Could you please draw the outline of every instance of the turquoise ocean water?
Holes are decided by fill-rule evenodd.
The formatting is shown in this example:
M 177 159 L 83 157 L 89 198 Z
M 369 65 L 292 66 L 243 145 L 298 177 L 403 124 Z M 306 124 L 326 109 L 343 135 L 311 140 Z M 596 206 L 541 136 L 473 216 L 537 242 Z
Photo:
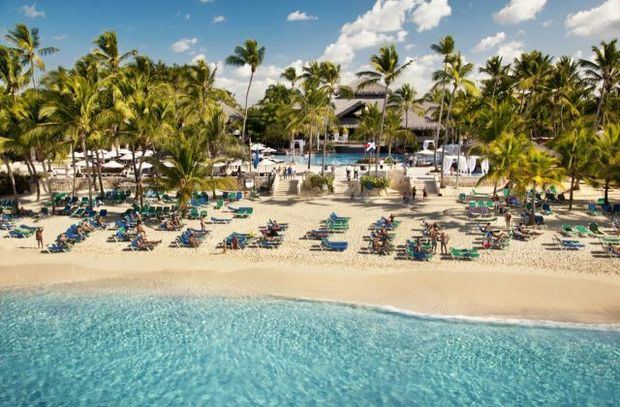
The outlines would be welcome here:
M 383 311 L 330 304 L 286 300 L 173 297 L 126 295 L 92 295 L 56 292 L 34 293 L 0 293 L 0 406 L 63 405 L 361 405 L 494 405 L 498 406 L 557 405 L 617 405 L 620 398 L 620 332 L 461 322 L 407 316 Z

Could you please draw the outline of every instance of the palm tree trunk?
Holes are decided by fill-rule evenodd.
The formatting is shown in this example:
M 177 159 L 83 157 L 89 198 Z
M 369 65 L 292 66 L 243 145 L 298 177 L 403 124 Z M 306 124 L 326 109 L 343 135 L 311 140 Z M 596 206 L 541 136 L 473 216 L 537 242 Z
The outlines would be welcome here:
M 87 182 L 88 186 L 89 200 L 89 206 L 91 207 L 93 206 L 92 193 L 92 182 L 89 174 L 90 170 L 88 156 L 86 148 L 85 139 L 85 135 L 81 135 L 81 144 L 85 155 L 86 173 Z
M 134 172 L 134 179 L 136 186 L 135 198 L 137 198 L 140 205 L 141 208 L 142 206 L 142 196 L 140 192 L 140 185 L 139 181 L 138 170 L 136 160 L 136 153 L 135 148 L 132 144 L 131 148 L 132 154 L 132 164 Z
M 7 173 L 11 187 L 16 210 L 19 209 L 19 197 L 17 192 L 15 179 L 8 159 L 6 156 L 2 156 L 2 160 L 4 161 L 6 167 Z
M 386 113 L 387 101 L 389 89 L 387 82 L 385 86 L 385 90 L 384 101 L 382 111 L 380 126 L 379 140 L 376 144 L 375 169 L 375 176 L 378 177 L 379 162 L 381 142 L 383 138 L 384 128 L 385 117 Z
M 573 172 L 571 175 L 570 189 L 569 198 L 569 205 L 568 210 L 572 210 L 573 200 L 573 196 L 575 179 L 575 175 Z
M 310 170 L 311 166 L 311 161 L 312 149 L 313 143 L 312 145 L 313 136 L 311 131 L 310 133 L 309 139 L 308 158 L 307 169 Z
M 605 204 L 609 204 L 608 194 L 609 190 L 609 185 L 610 181 L 609 179 L 605 179 L 604 190 L 604 200 Z
M 30 62 L 32 73 L 32 78 L 33 88 L 35 92 L 35 95 L 37 92 L 37 87 L 35 75 L 35 69 L 34 62 L 32 61 Z
M 439 139 L 441 124 L 443 113 L 445 93 L 445 84 L 442 84 L 442 88 L 440 106 L 439 116 L 438 118 L 436 132 L 434 140 L 434 170 L 437 171 L 437 154 Z M 444 64 L 444 72 L 446 68 L 446 64 Z
M 71 144 L 71 148 L 72 166 L 73 173 L 72 182 L 72 199 L 75 198 L 76 194 L 76 187 L 77 175 L 76 168 L 75 153 L 75 149 L 73 145 L 74 144 Z
M 322 149 L 322 163 L 321 174 L 324 174 L 325 167 L 326 153 L 327 152 L 326 149 L 328 133 L 327 121 L 326 120 L 325 127 L 325 132 Z
M 456 183 L 456 188 L 458 189 L 459 184 L 460 166 L 461 143 L 461 134 L 459 130 L 457 149 L 457 164 Z
M 451 114 L 452 107 L 455 93 L 456 91 L 456 87 L 451 94 L 451 96 L 446 118 L 445 131 L 446 136 L 444 141 L 444 145 L 442 150 L 441 163 L 440 186 L 440 187 L 444 187 L 444 162 L 446 143 L 448 139 L 448 126 Z M 458 162 L 457 164 L 457 173 L 458 171 Z
M 97 162 L 97 170 L 99 181 L 100 190 L 100 194 L 102 197 L 105 193 L 102 179 L 101 162 L 98 151 L 96 151 L 95 154 L 96 154 Z
M 249 94 L 253 79 L 254 74 L 254 70 L 252 70 L 245 97 L 244 114 L 243 122 L 242 127 L 242 143 L 246 143 L 246 126 L 248 110 L 248 102 Z M 251 154 L 252 156 L 251 145 L 250 147 L 250 163 L 251 161 Z M 251 163 L 249 167 L 250 169 L 250 173 L 251 171 Z
M 597 105 L 597 109 L 595 119 L 595 123 L 594 132 L 598 131 L 600 121 L 600 117 L 602 109 L 603 102 L 605 94 L 605 85 L 604 83 L 601 89 L 601 93 L 599 101 Z
M 32 174 L 32 178 L 35 184 L 36 188 L 36 195 L 37 193 L 36 199 L 37 203 L 40 199 L 41 192 L 39 176 L 36 169 L 35 162 L 30 158 L 29 158 L 33 173 Z

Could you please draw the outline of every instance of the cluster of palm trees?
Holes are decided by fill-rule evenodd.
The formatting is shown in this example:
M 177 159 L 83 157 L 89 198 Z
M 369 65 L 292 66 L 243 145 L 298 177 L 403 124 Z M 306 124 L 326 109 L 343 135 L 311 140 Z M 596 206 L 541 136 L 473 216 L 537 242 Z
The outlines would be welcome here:
M 538 51 L 524 53 L 510 64 L 505 64 L 500 56 L 491 57 L 479 71 L 486 76 L 479 88 L 471 79 L 475 66 L 464 61 L 450 36 L 446 36 L 431 48 L 443 56 L 443 68 L 433 74 L 434 86 L 424 98 L 435 103 L 431 112 L 438 124 L 435 136 L 435 145 L 437 149 L 441 133 L 445 144 L 450 140 L 460 146 L 464 140 L 476 146 L 477 150 L 490 161 L 490 171 L 481 181 L 491 180 L 497 185 L 501 181 L 508 182 L 523 194 L 528 190 L 560 183 L 567 174 L 570 178 L 570 207 L 572 208 L 573 190 L 577 188 L 581 179 L 604 187 L 607 201 L 609 186 L 620 184 L 620 146 L 618 138 L 618 114 L 620 106 L 620 54 L 616 39 L 591 48 L 595 56 L 590 60 L 576 60 L 564 56 L 556 60 Z M 443 159 L 441 159 L 441 173 L 443 183 Z
M 18 198 L 10 162 L 24 161 L 37 188 L 37 200 L 41 195 L 40 184 L 46 181 L 50 195 L 54 193 L 47 171 L 51 171 L 53 162 L 61 162 L 70 154 L 73 162 L 73 195 L 76 188 L 75 154 L 78 149 L 84 152 L 85 168 L 84 175 L 88 184 L 89 198 L 92 203 L 94 191 L 105 192 L 101 174 L 103 161 L 102 149 L 123 146 L 131 149 L 137 199 L 142 203 L 143 193 L 142 165 L 149 160 L 154 167 L 154 186 L 178 191 L 182 204 L 194 188 L 233 187 L 230 179 L 213 178 L 212 164 L 223 157 L 237 157 L 245 153 L 244 147 L 231 134 L 233 130 L 222 108 L 222 102 L 235 107 L 234 97 L 228 92 L 214 86 L 216 70 L 203 60 L 191 65 L 170 67 L 138 55 L 136 51 L 120 52 L 115 32 L 105 31 L 93 41 L 94 50 L 77 61 L 72 69 L 59 68 L 46 74 L 38 85 L 35 79 L 36 70 L 44 70 L 43 57 L 58 50 L 51 47 L 41 48 L 38 30 L 19 24 L 6 35 L 7 45 L 0 45 L 0 155 L 10 179 L 16 203 Z M 150 158 L 143 154 L 148 148 L 156 153 Z M 36 164 L 46 170 L 44 174 L 38 173 Z M 164 158 L 168 165 L 161 165 Z
M 52 193 L 50 180 L 36 168 L 51 169 L 52 163 L 73 156 L 73 194 L 76 188 L 75 151 L 87 152 L 85 173 L 91 201 L 94 191 L 103 191 L 101 149 L 126 145 L 132 152 L 136 195 L 141 202 L 143 194 L 142 165 L 152 160 L 155 171 L 153 185 L 163 189 L 175 189 L 185 198 L 192 190 L 231 181 L 212 177 L 212 164 L 223 157 L 247 156 L 251 139 L 276 144 L 301 135 L 307 137 L 309 155 L 322 144 L 323 159 L 329 147 L 328 134 L 338 127 L 334 99 L 351 97 L 354 90 L 342 84 L 341 66 L 328 61 L 312 61 L 299 71 L 289 66 L 280 77 L 286 82 L 269 86 L 261 102 L 249 108 L 248 99 L 256 72 L 265 58 L 265 48 L 252 38 L 234 49 L 225 64 L 249 68 L 250 73 L 240 127 L 228 121 L 221 104 L 237 106 L 232 93 L 215 87 L 216 69 L 203 61 L 190 65 L 170 67 L 137 54 L 135 50 L 121 53 L 115 32 L 105 31 L 93 41 L 94 50 L 77 61 L 71 69 L 58 68 L 37 81 L 36 73 L 45 69 L 43 57 L 58 51 L 55 47 L 41 47 L 38 30 L 19 24 L 6 35 L 6 45 L 0 45 L 0 156 L 17 197 L 11 161 L 24 161 L 40 198 L 42 181 Z M 383 103 L 368 105 L 361 114 L 356 136 L 388 146 L 388 156 L 394 143 L 415 143 L 415 135 L 408 128 L 411 111 L 421 115 L 421 101 L 431 107 L 424 113 L 435 120 L 435 169 L 440 171 L 443 184 L 443 157 L 437 160 L 439 144 L 471 145 L 490 162 L 490 171 L 481 181 L 506 182 L 521 193 L 559 182 L 568 175 L 571 193 L 583 180 L 604 187 L 606 200 L 608 189 L 620 183 L 620 157 L 618 115 L 620 111 L 620 54 L 616 39 L 593 47 L 594 58 L 585 61 L 562 57 L 556 60 L 536 50 L 524 54 L 507 64 L 498 55 L 489 59 L 479 70 L 485 77 L 478 86 L 473 80 L 475 66 L 465 61 L 451 36 L 445 36 L 430 48 L 442 56 L 442 68 L 432 74 L 433 88 L 420 98 L 409 83 L 393 89 L 402 73 L 413 63 L 410 59 L 402 61 L 393 45 L 384 46 L 370 58 L 370 70 L 359 72 L 356 92 L 370 86 L 382 89 Z M 155 151 L 153 159 L 139 153 L 148 149 Z M 168 167 L 161 163 L 166 158 Z

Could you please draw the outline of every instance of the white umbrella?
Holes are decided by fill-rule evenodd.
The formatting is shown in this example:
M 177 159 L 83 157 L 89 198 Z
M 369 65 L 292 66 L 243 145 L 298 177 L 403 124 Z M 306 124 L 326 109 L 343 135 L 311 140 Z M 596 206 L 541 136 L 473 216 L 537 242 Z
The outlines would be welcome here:
M 252 151 L 259 150 L 263 150 L 267 147 L 264 144 L 260 143 L 256 143 L 251 145 L 251 149 Z
M 83 161 L 77 161 L 75 164 L 76 167 L 85 167 L 86 165 L 86 161 L 82 160 Z
M 74 155 L 77 158 L 84 158 L 84 153 L 80 152 L 75 152 Z
M 122 148 L 121 148 L 117 150 L 118 155 L 130 155 L 133 153 L 130 150 Z
M 145 169 L 149 169 L 153 167 L 153 165 L 149 163 L 145 162 L 142 164 L 142 168 L 143 170 Z
M 174 164 L 168 161 L 163 161 L 162 163 L 165 167 L 172 168 L 175 166 Z
M 122 164 L 116 161 L 112 160 L 102 165 L 102 168 L 111 169 L 118 169 L 126 167 Z
M 213 164 L 213 168 L 220 168 L 225 166 L 227 164 L 220 162 Z
M 270 153 L 274 153 L 278 151 L 277 150 L 269 147 L 267 147 L 262 150 L 262 153 L 266 153 L 266 154 Z
M 128 155 L 124 155 L 119 158 L 120 161 L 131 161 L 133 160 L 133 156 L 130 154 Z

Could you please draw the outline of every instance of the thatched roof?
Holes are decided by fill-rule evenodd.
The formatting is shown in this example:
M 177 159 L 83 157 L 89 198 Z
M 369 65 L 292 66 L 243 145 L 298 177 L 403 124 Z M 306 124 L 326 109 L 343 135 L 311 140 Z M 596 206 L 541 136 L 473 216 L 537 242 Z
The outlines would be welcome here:
M 242 120 L 243 118 L 242 112 L 241 112 L 237 109 L 221 101 L 218 101 L 218 103 L 230 121 L 233 121 Z
M 345 99 L 337 98 L 332 101 L 335 107 L 335 113 L 340 120 L 341 127 L 354 128 L 358 126 L 359 117 L 365 107 L 376 103 L 379 109 L 383 109 L 383 97 L 379 97 L 373 98 L 366 97 L 362 98 Z M 424 130 L 436 128 L 436 123 L 429 117 L 424 114 L 432 104 L 428 102 L 422 102 L 422 116 L 413 110 L 409 110 L 407 127 L 413 130 Z M 402 127 L 406 128 L 406 118 L 403 114 L 402 123 Z

